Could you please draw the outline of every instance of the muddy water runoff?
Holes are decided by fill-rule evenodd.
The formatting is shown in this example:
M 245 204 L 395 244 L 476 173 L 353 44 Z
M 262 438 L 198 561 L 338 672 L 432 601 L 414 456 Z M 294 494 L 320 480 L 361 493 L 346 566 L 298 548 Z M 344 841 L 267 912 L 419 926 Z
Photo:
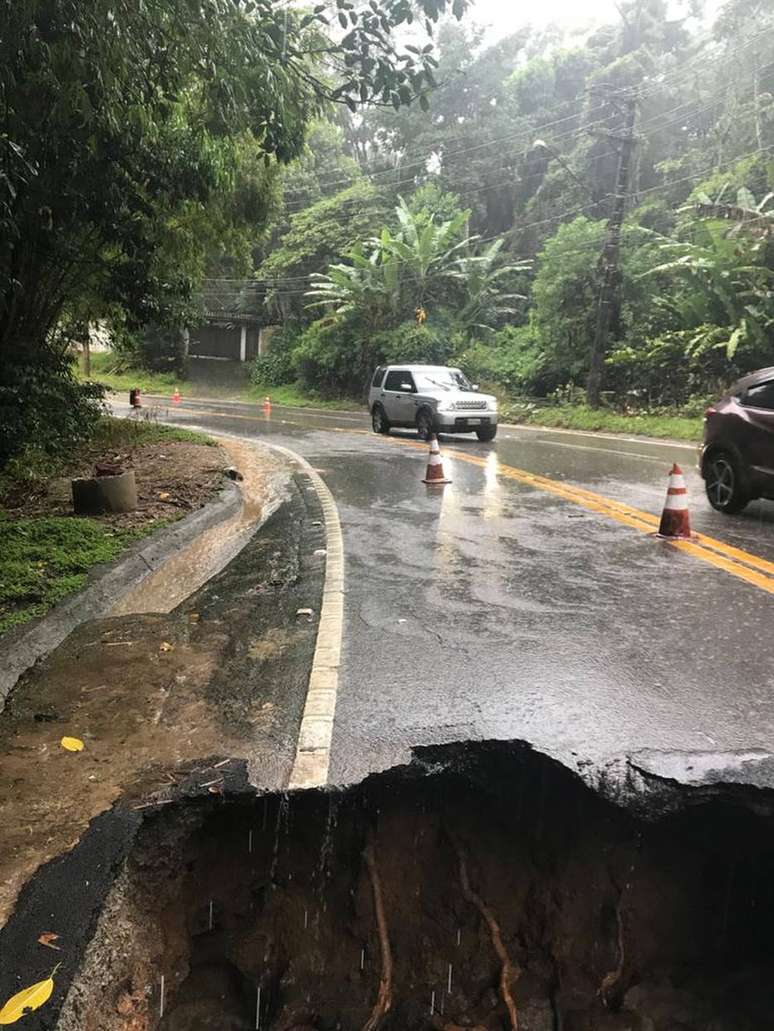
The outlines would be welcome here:
M 760 792 L 702 794 L 665 785 L 660 816 L 611 804 L 558 764 L 521 745 L 482 744 L 427 750 L 410 766 L 373 777 L 345 792 L 216 798 L 170 806 L 148 818 L 108 901 L 57 1026 L 68 1031 L 181 1031 L 255 1029 L 335 1031 L 501 1029 L 544 1031 L 758 1031 L 771 1025 L 774 948 L 774 825 L 770 799 Z

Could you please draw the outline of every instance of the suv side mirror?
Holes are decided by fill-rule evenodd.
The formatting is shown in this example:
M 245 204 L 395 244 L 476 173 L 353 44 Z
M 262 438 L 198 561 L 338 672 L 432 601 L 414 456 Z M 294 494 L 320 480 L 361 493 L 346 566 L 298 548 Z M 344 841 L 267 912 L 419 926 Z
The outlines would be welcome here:
M 414 387 L 410 384 L 406 383 L 402 383 L 400 390 L 406 392 L 414 392 Z

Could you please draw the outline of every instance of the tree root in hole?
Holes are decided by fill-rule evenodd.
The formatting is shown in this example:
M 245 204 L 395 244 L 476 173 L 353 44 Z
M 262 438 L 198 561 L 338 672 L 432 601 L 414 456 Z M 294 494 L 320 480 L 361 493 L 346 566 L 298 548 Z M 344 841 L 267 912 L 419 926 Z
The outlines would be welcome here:
M 615 969 L 607 973 L 603 978 L 597 993 L 605 1007 L 611 1009 L 617 1009 L 621 1002 L 621 980 L 623 975 L 625 963 L 625 949 L 624 928 L 622 910 L 624 895 L 621 891 L 615 909 L 617 928 L 617 949 L 618 959 Z
M 522 970 L 512 963 L 505 947 L 499 925 L 491 909 L 475 891 L 470 883 L 465 854 L 461 845 L 457 844 L 456 848 L 459 862 L 460 877 L 464 898 L 477 908 L 488 926 L 494 950 L 501 964 L 499 987 L 502 998 L 509 1015 L 511 1031 L 519 1031 L 518 1013 L 511 987 L 518 979 Z
M 377 1031 L 392 1005 L 392 975 L 393 971 L 392 956 L 385 913 L 381 880 L 376 860 L 373 844 L 369 842 L 364 853 L 373 894 L 374 906 L 381 952 L 381 974 L 377 998 L 369 1018 L 363 1027 L 363 1031 Z

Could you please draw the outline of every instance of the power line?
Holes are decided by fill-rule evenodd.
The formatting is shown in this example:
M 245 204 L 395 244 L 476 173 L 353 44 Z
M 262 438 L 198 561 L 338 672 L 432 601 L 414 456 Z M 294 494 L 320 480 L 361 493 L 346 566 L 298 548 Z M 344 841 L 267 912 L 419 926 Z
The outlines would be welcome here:
M 552 125 L 571 119 L 580 117 L 576 114 L 554 122 L 545 123 L 516 133 L 497 137 L 468 148 L 463 148 L 443 155 L 444 160 L 450 162 L 457 158 L 488 147 L 519 139 L 528 139 Z M 372 181 L 378 177 L 399 174 L 403 171 L 399 165 L 394 168 L 387 169 L 357 178 L 349 177 L 321 183 L 324 188 L 345 184 L 351 185 L 364 179 Z M 584 134 L 588 129 L 605 123 L 606 119 L 598 119 L 556 137 L 559 140 Z M 438 148 L 424 151 L 413 161 L 406 161 L 406 166 L 419 165 L 422 161 L 426 162 L 438 153 Z M 413 181 L 419 175 L 428 173 L 426 168 L 424 172 L 419 172 L 396 183 L 388 183 L 392 187 Z M 293 201 L 285 207 L 290 214 L 304 209 L 305 205 L 298 205 Z M 522 152 L 515 152 L 507 156 L 517 156 Z M 334 192 L 326 196 L 335 196 Z M 444 144 L 441 140 L 439 147 Z
M 464 147 L 444 155 L 444 160 L 449 161 L 484 148 L 497 145 L 544 131 L 549 128 L 583 116 L 579 111 L 558 119 L 552 120 L 519 132 L 499 136 L 471 147 Z M 684 66 L 671 77 L 667 75 L 648 89 L 637 88 L 639 95 L 643 98 L 649 97 L 667 88 L 672 88 L 680 82 L 689 80 L 690 76 Z M 762 37 L 774 30 L 774 26 L 769 26 L 735 49 L 717 57 L 714 62 L 731 63 L 741 52 Z M 363 169 L 368 166 L 359 165 L 364 178 L 375 179 L 379 177 L 393 175 L 399 170 L 397 167 L 379 170 L 369 173 Z M 336 179 L 319 181 L 319 185 L 326 187 L 348 184 L 357 181 L 354 175 Z M 437 150 L 417 152 L 416 162 L 409 160 L 405 162 L 409 166 L 432 157 Z M 601 104 L 587 112 L 586 117 L 606 108 L 607 104 Z M 599 119 L 584 128 L 590 128 L 594 125 L 604 124 L 605 119 Z M 688 105 L 687 101 L 671 110 L 677 111 Z M 557 138 L 575 135 L 578 130 L 574 130 Z M 699 52 L 694 60 L 697 61 L 705 56 Z M 448 145 L 449 141 L 440 141 L 439 146 Z M 293 210 L 292 202 L 288 207 L 289 212 Z M 700 70 L 706 72 L 706 65 Z
M 286 284 L 304 283 L 308 285 L 315 274 L 308 274 L 300 276 L 255 279 L 237 279 L 233 277 L 207 278 L 204 284 L 240 284 L 245 289 L 250 288 L 255 294 L 260 293 L 280 292 L 283 296 L 301 295 L 307 292 L 305 288 L 295 288 Z M 671 190 L 676 186 L 687 182 L 699 180 L 710 174 L 762 153 L 774 152 L 774 144 L 761 150 L 757 149 L 731 158 L 719 165 L 711 164 L 698 171 L 649 188 L 633 191 L 626 194 L 626 200 L 636 200 L 643 196 Z M 538 227 L 557 222 L 563 222 L 595 207 L 596 203 L 589 203 L 534 221 L 514 226 L 508 233 L 519 234 Z M 480 238 L 473 241 L 476 245 L 487 244 L 506 234 L 495 234 L 488 237 Z M 379 268 L 404 265 L 404 260 L 383 263 Z M 498 188 L 508 184 L 504 182 L 494 185 Z
M 651 126 L 651 133 L 662 131 L 680 120 L 693 121 L 703 113 L 711 110 L 714 105 L 711 99 L 706 97 L 678 105 L 666 111 L 653 115 L 641 122 L 641 126 Z M 509 139 L 530 138 L 552 123 L 544 123 L 542 125 L 509 137 L 499 137 L 444 157 L 449 160 L 458 154 L 463 154 L 501 143 Z M 597 119 L 568 132 L 555 137 L 552 141 L 552 145 L 563 140 L 582 137 L 595 127 L 606 123 L 608 119 Z M 413 175 L 389 184 L 394 189 L 404 185 L 412 185 L 423 173 L 419 172 Z M 526 150 L 509 152 L 503 156 L 508 160 L 525 159 L 532 148 Z M 292 215 L 307 209 L 308 205 L 291 203 L 284 208 L 288 214 Z M 709 98 L 714 98 L 725 92 L 725 87 L 722 86 L 708 94 Z M 693 115 L 675 115 L 687 107 L 695 108 Z M 399 169 L 389 169 L 377 174 L 395 174 Z M 434 151 L 424 153 L 425 160 L 432 158 Z M 774 67 L 774 62 L 769 62 L 762 70 L 767 70 Z M 360 180 L 340 180 L 354 184 Z M 480 189 L 498 188 L 486 186 Z M 425 171 L 425 175 L 436 174 Z M 606 156 L 602 153 L 598 158 Z M 320 200 L 328 199 L 323 196 Z M 467 193 L 479 192 L 475 190 Z M 369 179 L 374 177 L 364 176 Z
M 704 51 L 698 51 L 694 58 L 686 64 L 671 73 L 666 74 L 651 86 L 640 92 L 640 97 L 644 99 L 665 88 L 672 89 L 689 81 L 695 72 L 707 73 L 709 65 L 720 63 L 731 63 L 745 50 L 763 37 L 769 35 L 774 29 L 774 24 L 766 27 L 732 49 L 719 54 L 715 57 L 708 58 Z M 693 65 L 700 65 L 696 69 Z

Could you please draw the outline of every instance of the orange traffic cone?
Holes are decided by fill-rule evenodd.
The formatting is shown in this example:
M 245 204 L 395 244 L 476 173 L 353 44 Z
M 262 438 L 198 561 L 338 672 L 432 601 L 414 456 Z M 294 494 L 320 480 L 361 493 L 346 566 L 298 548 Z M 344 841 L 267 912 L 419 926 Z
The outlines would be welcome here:
M 171 399 L 174 405 L 180 404 L 182 398 L 178 388 L 176 387 Z
M 678 465 L 674 464 L 670 473 L 667 494 L 657 536 L 665 538 L 692 539 L 687 497 L 687 490 L 683 473 Z
M 271 413 L 271 400 L 269 396 L 265 396 L 263 404 L 263 409 L 264 413 L 269 414 Z
M 437 435 L 433 434 L 431 438 L 429 456 L 426 472 L 426 476 L 422 482 L 433 485 L 438 484 L 442 485 L 453 482 L 444 476 L 442 460 Z

